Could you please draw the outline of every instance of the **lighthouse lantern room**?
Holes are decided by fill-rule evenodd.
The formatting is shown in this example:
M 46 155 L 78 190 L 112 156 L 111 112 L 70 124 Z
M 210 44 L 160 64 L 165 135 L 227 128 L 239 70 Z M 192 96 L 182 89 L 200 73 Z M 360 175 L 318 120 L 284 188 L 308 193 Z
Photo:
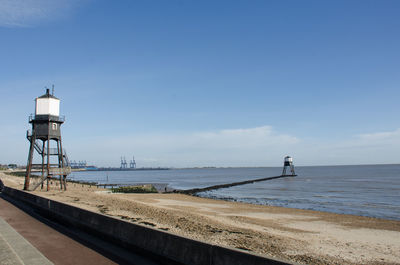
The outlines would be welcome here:
M 45 115 L 46 116 L 53 116 L 57 117 L 59 116 L 60 104 L 60 100 L 52 95 L 50 95 L 49 90 L 47 90 L 45 95 L 42 96 L 35 99 L 35 106 L 36 104 L 35 111 L 35 116 Z

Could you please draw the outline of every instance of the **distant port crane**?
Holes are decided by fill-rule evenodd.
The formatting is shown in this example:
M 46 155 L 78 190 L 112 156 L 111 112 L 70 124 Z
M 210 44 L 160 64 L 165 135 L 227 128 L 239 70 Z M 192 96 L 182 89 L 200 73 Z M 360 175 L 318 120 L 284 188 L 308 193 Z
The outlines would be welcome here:
M 77 162 L 74 160 L 70 162 L 70 164 L 71 168 L 75 168 L 73 169 L 79 168 L 83 168 L 87 167 L 87 163 L 85 159 L 85 161 L 79 161 Z
M 121 160 L 120 169 L 128 169 L 128 164 L 126 159 L 125 156 L 121 156 Z M 129 163 L 129 168 L 132 169 L 136 169 L 136 162 L 134 156 L 133 156 Z
M 133 158 L 130 162 L 130 168 L 132 169 L 136 168 L 136 164 L 134 156 L 133 157 Z
M 128 165 L 126 161 L 126 158 L 121 156 L 121 164 L 120 168 L 123 169 L 127 169 L 127 165 Z

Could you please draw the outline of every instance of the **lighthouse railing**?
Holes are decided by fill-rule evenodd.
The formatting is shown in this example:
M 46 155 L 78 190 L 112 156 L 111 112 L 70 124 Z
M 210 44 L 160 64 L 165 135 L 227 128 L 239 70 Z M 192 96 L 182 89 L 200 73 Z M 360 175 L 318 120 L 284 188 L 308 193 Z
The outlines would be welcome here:
M 52 175 L 69 175 L 71 172 L 71 167 L 67 166 L 68 167 L 50 168 L 49 170 L 49 174 Z
M 53 121 L 65 122 L 65 115 L 58 116 L 48 115 L 40 115 L 30 114 L 28 119 L 30 123 L 35 120 L 38 120 L 38 117 L 43 116 L 47 116 L 51 119 L 48 119 L 52 121 L 55 120 Z

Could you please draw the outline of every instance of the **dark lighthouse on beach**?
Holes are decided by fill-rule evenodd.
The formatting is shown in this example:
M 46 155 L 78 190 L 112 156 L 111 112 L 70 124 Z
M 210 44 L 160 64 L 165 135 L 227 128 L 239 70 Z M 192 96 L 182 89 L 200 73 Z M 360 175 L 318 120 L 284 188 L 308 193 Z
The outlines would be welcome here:
M 66 177 L 71 171 L 71 169 L 65 151 L 62 146 L 61 133 L 60 127 L 64 122 L 65 118 L 59 115 L 60 105 L 60 100 L 50 93 L 49 89 L 45 89 L 47 93 L 35 99 L 35 114 L 29 117 L 29 121 L 32 125 L 32 131 L 27 130 L 27 138 L 30 143 L 25 179 L 24 190 L 35 190 L 39 186 L 43 187 L 44 182 L 47 181 L 47 190 L 50 190 L 49 182 L 53 177 L 58 176 L 60 177 L 60 188 L 66 190 Z M 37 183 L 30 189 L 31 173 L 33 169 L 39 170 L 41 177 Z M 41 160 L 41 164 L 34 164 L 33 161 L 35 150 L 40 156 Z M 55 147 L 51 148 L 51 143 L 56 144 Z

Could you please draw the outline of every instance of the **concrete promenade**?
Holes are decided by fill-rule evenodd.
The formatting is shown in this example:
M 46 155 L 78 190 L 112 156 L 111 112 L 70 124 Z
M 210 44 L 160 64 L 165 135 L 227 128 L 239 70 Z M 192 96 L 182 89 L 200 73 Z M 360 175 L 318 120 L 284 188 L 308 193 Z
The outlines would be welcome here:
M 40 252 L 34 247 L 23 237 L 10 226 L 4 219 L 0 218 L 0 258 L 1 264 L 6 265 L 28 264 L 35 265 L 42 265 L 53 264 Z
M 22 211 L 9 202 L 0 197 L 0 263 L 3 265 L 26 264 L 32 265 L 61 264 L 116 264 L 115 262 L 99 253 L 59 232 Z
M 114 256 L 112 260 L 120 264 L 124 263 L 133 264 L 156 264 L 175 265 L 180 264 L 201 265 L 205 264 L 224 265 L 240 264 L 241 265 L 290 264 L 292 263 L 265 256 L 249 253 L 245 251 L 195 240 L 190 238 L 128 222 L 102 214 L 82 209 L 63 203 L 11 188 L 5 187 L 3 191 L 5 198 L 27 211 L 35 217 L 39 214 L 49 221 L 67 228 L 73 232 L 102 239 L 101 246 L 95 245 L 103 253 L 110 254 L 110 249 L 114 247 L 123 247 L 112 252 Z M 83 257 L 83 255 L 70 250 L 68 245 L 66 253 L 73 253 L 78 257 Z M 80 264 L 93 264 L 100 263 L 90 260 Z M 54 262 L 43 250 L 38 248 L 50 260 Z

